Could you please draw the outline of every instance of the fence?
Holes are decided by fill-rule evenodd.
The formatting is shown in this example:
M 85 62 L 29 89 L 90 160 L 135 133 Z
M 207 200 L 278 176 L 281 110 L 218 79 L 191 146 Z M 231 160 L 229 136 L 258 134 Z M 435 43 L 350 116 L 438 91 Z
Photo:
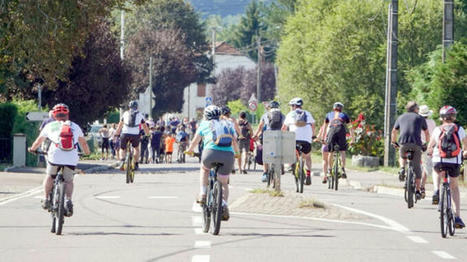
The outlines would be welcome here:
M 0 138 L 0 163 L 11 163 L 12 161 L 13 155 L 12 157 L 13 139 L 11 138 Z

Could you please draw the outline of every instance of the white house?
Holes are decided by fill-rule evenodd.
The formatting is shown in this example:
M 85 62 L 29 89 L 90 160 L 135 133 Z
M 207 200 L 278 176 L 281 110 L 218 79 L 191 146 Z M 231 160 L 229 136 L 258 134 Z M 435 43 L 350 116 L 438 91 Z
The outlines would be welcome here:
M 214 59 L 215 67 L 213 75 L 217 75 L 227 68 L 234 69 L 243 66 L 246 70 L 256 68 L 256 63 L 248 57 L 242 54 L 235 48 L 224 42 L 216 43 Z M 206 103 L 206 99 L 212 99 L 211 92 L 212 88 L 215 88 L 215 85 L 209 85 L 193 83 L 184 90 L 184 102 L 182 114 L 183 116 L 191 118 L 200 118 L 205 107 Z

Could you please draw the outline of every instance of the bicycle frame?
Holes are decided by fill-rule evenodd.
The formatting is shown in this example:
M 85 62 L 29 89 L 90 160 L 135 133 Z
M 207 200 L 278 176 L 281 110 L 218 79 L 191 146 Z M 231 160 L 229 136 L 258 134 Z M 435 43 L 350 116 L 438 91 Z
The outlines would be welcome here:
M 303 156 L 303 152 L 301 152 L 300 148 L 296 150 L 296 157 L 297 161 L 294 165 L 294 169 L 293 167 L 294 173 L 295 181 L 297 189 L 296 192 L 303 193 L 303 191 L 305 176 L 304 166 L 305 162 Z
M 441 190 L 440 195 L 440 200 L 438 204 L 438 209 L 440 213 L 440 220 L 441 234 L 443 238 L 446 238 L 448 230 L 452 237 L 455 233 L 455 229 L 454 214 L 452 208 L 452 201 L 450 188 L 449 175 L 449 170 L 443 170 L 444 172 L 443 181 Z
M 55 233 L 57 235 L 61 235 L 64 221 L 64 217 L 65 207 L 64 208 L 65 187 L 63 175 L 63 166 L 60 166 L 57 174 L 54 179 L 53 186 L 51 191 L 49 197 L 51 204 L 48 211 L 51 213 L 52 220 L 52 224 L 51 233 Z
M 407 167 L 408 165 L 407 173 L 407 177 L 405 186 L 405 190 L 404 195 L 406 203 L 407 201 L 408 208 L 412 208 L 414 204 L 414 199 L 416 204 L 417 200 L 415 196 L 415 190 L 416 186 L 415 181 L 415 175 L 413 165 L 413 156 L 414 152 L 412 151 L 407 151 L 406 155 L 407 159 Z
M 202 206 L 203 210 L 203 230 L 206 234 L 208 232 L 211 223 L 211 219 L 213 219 L 212 224 L 212 235 L 218 235 L 220 230 L 221 221 L 222 213 L 222 187 L 221 183 L 217 180 L 217 176 L 218 170 L 221 165 L 216 164 L 210 171 L 209 176 L 209 182 L 207 195 L 206 199 L 206 203 Z

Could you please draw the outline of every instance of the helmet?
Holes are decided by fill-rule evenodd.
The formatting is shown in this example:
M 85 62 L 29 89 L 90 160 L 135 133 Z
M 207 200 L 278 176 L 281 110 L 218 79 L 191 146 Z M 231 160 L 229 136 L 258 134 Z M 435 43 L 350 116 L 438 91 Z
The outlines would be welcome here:
M 222 116 L 223 115 L 227 115 L 227 114 L 231 113 L 231 111 L 229 107 L 227 106 L 223 106 L 221 109 Z
M 296 97 L 297 98 L 293 98 L 289 103 L 289 105 L 301 106 L 303 105 L 303 101 L 302 98 Z
M 131 109 L 137 110 L 138 108 L 138 102 L 135 100 L 131 101 L 130 100 L 129 107 Z
M 219 119 L 221 112 L 220 108 L 214 105 L 210 105 L 204 109 L 204 116 L 206 120 L 208 120 Z
M 60 104 L 55 105 L 52 110 L 53 112 L 53 118 L 56 120 L 67 120 L 69 115 L 69 109 L 67 105 L 62 103 L 58 103 Z
M 279 108 L 280 106 L 280 104 L 276 101 L 272 101 L 269 103 L 269 107 L 272 108 Z
M 340 102 L 336 102 L 335 104 L 334 102 L 333 108 L 334 110 L 338 109 L 340 112 L 344 107 L 344 105 Z
M 451 117 L 456 115 L 457 113 L 456 109 L 454 107 L 447 105 L 441 108 L 439 112 L 441 119 L 450 119 Z

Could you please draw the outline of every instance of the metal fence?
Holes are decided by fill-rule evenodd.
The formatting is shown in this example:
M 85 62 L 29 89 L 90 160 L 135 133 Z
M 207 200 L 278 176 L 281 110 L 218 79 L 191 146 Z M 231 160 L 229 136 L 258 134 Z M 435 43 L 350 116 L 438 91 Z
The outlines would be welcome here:
M 12 162 L 13 150 L 13 139 L 11 138 L 0 138 L 0 163 L 10 163 Z

